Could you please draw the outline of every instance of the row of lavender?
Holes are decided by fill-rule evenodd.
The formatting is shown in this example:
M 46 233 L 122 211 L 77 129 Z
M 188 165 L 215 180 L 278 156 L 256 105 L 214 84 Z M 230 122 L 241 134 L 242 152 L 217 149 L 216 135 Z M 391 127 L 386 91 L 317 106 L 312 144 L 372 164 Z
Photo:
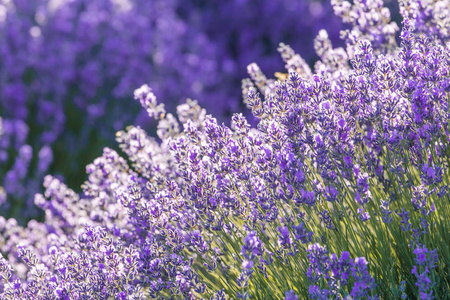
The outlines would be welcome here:
M 346 48 L 333 48 L 326 31 L 320 31 L 313 46 L 321 59 L 312 71 L 306 62 L 287 45 L 278 47 L 289 74 L 278 74 L 277 80 L 267 78 L 255 63 L 247 67 L 251 78 L 242 83 L 247 105 L 259 120 L 257 127 L 252 127 L 242 114 L 234 114 L 230 127 L 220 124 L 194 101 L 179 105 L 175 116 L 158 103 L 152 89 L 145 85 L 135 91 L 135 96 L 149 116 L 157 120 L 159 142 L 136 125 L 116 133 L 116 139 L 131 165 L 114 150 L 105 147 L 103 155 L 87 166 L 88 177 L 80 196 L 51 175 L 44 179 L 45 193 L 36 195 L 34 202 L 46 212 L 45 222 L 32 221 L 24 229 L 13 219 L 1 220 L 1 249 L 6 258 L 0 260 L 0 273 L 4 280 L 1 299 L 145 299 L 149 298 L 272 299 L 354 299 L 446 299 L 450 285 L 450 206 L 448 193 L 450 154 L 449 130 L 450 76 L 450 8 L 447 1 L 399 2 L 404 20 L 398 46 L 395 37 L 399 29 L 379 0 L 349 2 L 333 0 L 334 12 L 353 27 L 342 34 Z
M 20 218 L 22 222 L 38 213 L 33 204 L 33 194 L 39 191 L 45 172 L 62 174 L 71 184 L 80 184 L 85 178 L 82 166 L 99 156 L 104 145 L 113 144 L 114 132 L 131 123 L 145 124 L 145 114 L 138 116 L 139 105 L 129 103 L 129 96 L 135 88 L 150 81 L 156 95 L 165 102 L 169 112 L 188 97 L 195 98 L 219 119 L 228 119 L 232 112 L 242 111 L 239 90 L 225 88 L 233 85 L 238 86 L 245 73 L 245 66 L 258 56 L 264 69 L 272 73 L 282 68 L 282 61 L 273 52 L 280 41 L 289 42 L 309 58 L 313 56 L 311 43 L 320 26 L 335 28 L 334 33 L 338 37 L 338 25 L 329 4 L 314 0 L 302 1 L 287 0 L 273 1 L 260 0 L 256 1 L 140 0 L 9 0 L 0 2 L 0 115 L 3 119 L 3 134 L 0 140 L 0 183 L 4 188 L 0 196 L 3 214 Z

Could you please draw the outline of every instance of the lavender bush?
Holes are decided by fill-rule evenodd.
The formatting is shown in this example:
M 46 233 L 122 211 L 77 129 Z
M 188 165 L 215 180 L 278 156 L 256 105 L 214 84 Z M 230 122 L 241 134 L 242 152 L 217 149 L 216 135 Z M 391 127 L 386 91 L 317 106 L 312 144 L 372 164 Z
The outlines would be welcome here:
M 242 110 L 239 91 L 225 87 L 238 83 L 245 73 L 245 66 L 258 56 L 262 59 L 263 69 L 271 73 L 282 68 L 281 60 L 272 54 L 276 44 L 282 41 L 290 42 L 309 59 L 313 58 L 311 43 L 320 26 L 339 28 L 329 3 L 312 0 L 298 2 L 293 0 L 271 1 L 223 1 L 213 3 L 193 0 L 60 0 L 13 0 L 0 2 L 0 113 L 3 119 L 3 133 L 0 143 L 0 179 L 7 197 L 2 197 L 2 211 L 23 221 L 29 217 L 36 217 L 38 212 L 33 206 L 33 195 L 38 191 L 45 173 L 51 172 L 65 177 L 70 184 L 77 185 L 85 179 L 80 167 L 100 154 L 104 145 L 113 144 L 113 133 L 131 123 L 137 123 L 148 129 L 154 124 L 146 120 L 144 114 L 138 115 L 139 106 L 128 101 L 128 97 L 137 86 L 150 81 L 156 95 L 166 103 L 166 108 L 171 111 L 187 97 L 196 99 L 220 120 L 228 120 L 231 113 Z
M 78 195 L 58 179 L 49 175 L 44 180 L 45 193 L 35 195 L 35 203 L 45 211 L 45 222 L 31 221 L 27 227 L 20 227 L 15 219 L 0 219 L 1 247 L 0 273 L 3 278 L 2 299 L 199 299 L 304 299 L 446 299 L 449 288 L 450 230 L 448 193 L 450 145 L 449 141 L 450 65 L 450 11 L 446 1 L 400 2 L 400 11 L 404 17 L 398 45 L 395 36 L 400 30 L 379 0 L 349 2 L 332 0 L 337 15 L 353 26 L 342 34 L 346 47 L 334 49 L 326 31 L 320 31 L 313 45 L 320 59 L 312 70 L 301 56 L 283 43 L 278 49 L 289 73 L 277 75 L 277 79 L 268 79 L 255 63 L 248 66 L 250 78 L 242 82 L 247 105 L 260 122 L 253 128 L 242 114 L 233 115 L 230 127 L 219 123 L 193 100 L 178 106 L 176 116 L 165 109 L 148 85 L 142 85 L 133 95 L 152 119 L 158 120 L 157 139 L 150 137 L 140 126 L 130 126 L 116 134 L 116 139 L 128 162 L 112 149 L 105 147 L 103 155 L 87 166 L 88 179 Z

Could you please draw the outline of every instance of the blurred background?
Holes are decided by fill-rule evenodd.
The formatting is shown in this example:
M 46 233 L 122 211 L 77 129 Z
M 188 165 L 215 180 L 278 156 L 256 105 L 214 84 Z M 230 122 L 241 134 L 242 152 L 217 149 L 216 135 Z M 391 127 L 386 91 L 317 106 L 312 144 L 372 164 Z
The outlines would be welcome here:
M 195 99 L 211 114 L 221 122 L 229 123 L 230 116 L 237 111 L 249 115 L 243 104 L 240 87 L 242 79 L 246 77 L 246 66 L 255 61 L 268 76 L 273 77 L 274 72 L 284 71 L 284 65 L 276 49 L 280 42 L 288 44 L 312 66 L 317 59 L 313 49 L 313 41 L 320 29 L 326 29 L 334 46 L 344 46 L 338 37 L 343 24 L 334 14 L 329 1 L 313 0 L 38 0 L 0 0 L 0 112 L 1 122 L 0 145 L 0 214 L 6 217 L 16 217 L 21 224 L 32 218 L 39 219 L 41 213 L 34 205 L 34 193 L 42 191 L 42 179 L 47 174 L 55 175 L 77 191 L 85 178 L 85 166 L 102 153 L 103 146 L 118 149 L 114 140 L 114 133 L 130 124 L 139 125 L 153 133 L 155 125 L 133 98 L 133 90 L 145 83 L 149 84 L 160 102 L 164 103 L 168 111 L 174 111 L 176 106 L 189 98 Z

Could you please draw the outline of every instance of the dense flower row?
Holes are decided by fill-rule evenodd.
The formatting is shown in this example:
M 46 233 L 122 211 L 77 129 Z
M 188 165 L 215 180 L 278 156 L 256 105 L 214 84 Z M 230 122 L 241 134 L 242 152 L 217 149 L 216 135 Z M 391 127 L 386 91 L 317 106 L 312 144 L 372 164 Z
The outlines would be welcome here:
M 281 41 L 290 42 L 297 49 L 312 57 L 310 43 L 320 26 L 337 28 L 330 4 L 317 1 L 247 1 L 235 0 L 210 3 L 193 0 L 60 0 L 13 0 L 0 2 L 0 113 L 3 120 L 3 134 L 0 140 L 0 180 L 8 199 L 2 202 L 3 215 L 15 216 L 24 221 L 38 212 L 33 205 L 33 194 L 40 190 L 43 174 L 49 171 L 63 175 L 70 182 L 84 180 L 84 173 L 79 166 L 87 163 L 100 153 L 104 145 L 113 144 L 113 133 L 130 123 L 146 124 L 144 113 L 138 116 L 139 105 L 129 103 L 128 97 L 135 88 L 150 81 L 157 96 L 164 100 L 169 111 L 188 97 L 197 99 L 220 119 L 228 119 L 232 112 L 241 110 L 238 90 L 232 92 L 224 87 L 234 84 L 238 85 L 245 72 L 245 66 L 256 57 L 261 57 L 264 69 L 273 72 L 282 67 L 280 59 L 272 54 L 276 45 Z
M 45 193 L 35 197 L 35 203 L 46 212 L 45 222 L 32 221 L 24 229 L 13 219 L 0 219 L 0 246 L 5 258 L 0 259 L 0 274 L 4 278 L 1 299 L 144 299 L 148 298 L 273 299 L 357 299 L 440 299 L 448 295 L 450 262 L 449 179 L 450 11 L 446 1 L 430 1 L 423 7 L 415 2 L 400 1 L 400 9 L 404 19 L 398 46 L 395 37 L 399 27 L 390 21 L 390 15 L 379 0 L 353 1 L 332 0 L 334 10 L 353 27 L 342 33 L 347 48 L 333 48 L 326 31 L 320 31 L 313 46 L 321 59 L 312 71 L 306 62 L 287 45 L 281 44 L 279 50 L 289 72 L 269 80 L 256 64 L 249 64 L 249 78 L 242 83 L 247 105 L 259 120 L 257 127 L 252 127 L 242 114 L 233 115 L 230 127 L 220 124 L 194 101 L 179 105 L 176 117 L 158 103 L 152 89 L 145 85 L 135 91 L 134 96 L 151 118 L 158 120 L 158 142 L 138 126 L 130 126 L 115 135 L 130 164 L 112 149 L 105 148 L 103 154 L 87 167 L 88 178 L 80 196 L 50 174 L 44 180 Z

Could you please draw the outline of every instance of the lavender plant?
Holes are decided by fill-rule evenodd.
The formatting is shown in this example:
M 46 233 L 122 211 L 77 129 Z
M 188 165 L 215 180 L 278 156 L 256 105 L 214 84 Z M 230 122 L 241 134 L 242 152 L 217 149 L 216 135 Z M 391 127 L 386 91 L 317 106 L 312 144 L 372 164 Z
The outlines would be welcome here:
M 262 57 L 265 70 L 272 72 L 281 67 L 279 58 L 271 54 L 276 44 L 282 40 L 294 43 L 295 47 L 311 58 L 313 54 L 307 52 L 307 38 L 311 41 L 318 25 L 334 28 L 339 27 L 333 18 L 330 5 L 319 1 L 261 1 L 257 3 L 231 1 L 209 4 L 198 1 L 155 0 L 141 1 L 96 0 L 92 1 L 13 0 L 0 2 L 0 113 L 4 120 L 4 134 L 1 141 L 0 179 L 8 198 L 2 207 L 5 216 L 14 216 L 22 222 L 39 214 L 32 202 L 46 172 L 57 173 L 72 185 L 78 185 L 85 178 L 78 165 L 84 165 L 100 154 L 104 145 L 113 145 L 112 133 L 131 123 L 137 123 L 149 129 L 154 124 L 145 119 L 145 114 L 138 115 L 139 106 L 128 102 L 128 97 L 137 86 L 150 81 L 156 95 L 165 101 L 167 109 L 173 112 L 185 97 L 195 98 L 220 120 L 228 119 L 232 112 L 241 110 L 238 91 L 232 92 L 224 87 L 239 82 L 245 72 L 245 66 L 255 56 Z M 232 24 L 225 33 L 223 24 Z M 302 41 L 293 38 L 302 34 Z M 278 26 L 261 27 L 270 23 Z M 243 15 L 237 17 L 237 10 Z
M 242 114 L 233 115 L 230 127 L 220 123 L 191 99 L 178 107 L 176 116 L 167 111 L 147 84 L 136 90 L 134 96 L 151 118 L 158 120 L 157 141 L 138 126 L 130 126 L 116 134 L 116 139 L 129 163 L 114 150 L 105 147 L 103 155 L 87 166 L 88 179 L 82 187 L 83 193 L 77 194 L 56 178 L 48 175 L 44 181 L 45 193 L 36 195 L 35 202 L 46 214 L 44 223 L 32 221 L 24 229 L 13 219 L 0 219 L 0 248 L 4 256 L 0 261 L 0 273 L 3 279 L 2 299 L 148 299 L 152 298 L 273 299 L 446 299 L 449 286 L 450 231 L 448 194 L 450 145 L 449 141 L 450 65 L 450 9 L 439 1 L 427 3 L 426 8 L 400 3 L 404 19 L 398 45 L 394 36 L 398 30 L 380 1 L 333 1 L 335 12 L 354 27 L 342 33 L 346 48 L 333 48 L 326 31 L 321 31 L 313 44 L 320 59 L 313 69 L 285 43 L 278 48 L 289 74 L 278 74 L 277 79 L 268 79 L 255 63 L 248 66 L 250 78 L 242 82 L 247 105 L 259 122 L 254 128 Z

